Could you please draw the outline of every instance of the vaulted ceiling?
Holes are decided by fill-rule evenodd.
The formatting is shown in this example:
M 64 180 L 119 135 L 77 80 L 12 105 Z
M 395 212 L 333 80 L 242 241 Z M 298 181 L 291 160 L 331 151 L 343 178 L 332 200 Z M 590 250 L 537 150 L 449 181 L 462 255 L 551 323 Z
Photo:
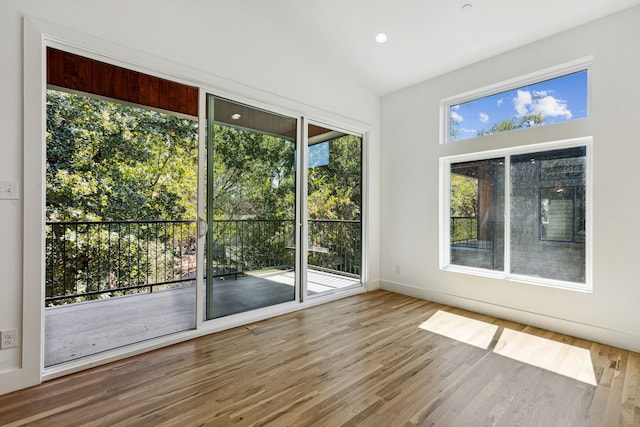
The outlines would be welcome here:
M 247 4 L 266 20 L 290 37 L 294 37 L 325 61 L 353 77 L 378 95 L 383 95 L 413 84 L 442 74 L 597 19 L 640 4 L 639 0 L 385 0 L 246 0 Z M 374 37 L 379 32 L 386 32 L 389 40 L 383 44 L 376 43 Z

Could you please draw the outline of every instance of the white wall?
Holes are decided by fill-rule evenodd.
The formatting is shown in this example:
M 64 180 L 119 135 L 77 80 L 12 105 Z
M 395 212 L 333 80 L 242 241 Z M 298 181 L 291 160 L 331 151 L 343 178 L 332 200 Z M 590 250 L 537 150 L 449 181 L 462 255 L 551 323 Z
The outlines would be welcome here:
M 171 74 L 177 70 L 177 77 L 195 80 L 233 95 L 297 112 L 335 124 L 369 130 L 369 163 L 371 179 L 369 183 L 369 283 L 375 286 L 379 277 L 379 178 L 379 99 L 359 84 L 344 75 L 338 67 L 317 57 L 298 43 L 294 34 L 288 34 L 285 29 L 273 27 L 241 2 L 193 0 L 176 1 L 142 0 L 77 1 L 3 0 L 0 4 L 0 73 L 2 77 L 3 101 L 0 105 L 0 180 L 23 181 L 23 16 L 27 15 L 62 29 L 60 40 L 146 66 L 161 64 L 160 72 Z M 22 313 L 23 299 L 33 299 L 32 286 L 23 286 L 23 267 L 38 269 L 38 254 L 28 254 L 23 258 L 23 199 L 16 201 L 0 201 L 0 329 L 15 327 L 23 329 L 23 319 L 30 330 L 37 329 L 37 313 Z M 23 367 L 24 360 L 38 360 L 38 355 L 27 355 L 21 348 L 0 351 L 0 394 L 32 384 L 40 375 L 30 362 Z M 24 336 L 22 341 L 31 342 L 39 338 Z M 32 124 L 27 120 L 27 126 L 40 126 L 36 119 Z M 109 52 L 101 52 L 101 46 L 109 46 Z M 72 40 L 65 39 L 67 34 L 72 34 Z
M 640 115 L 640 58 L 635 47 L 640 39 L 640 8 L 634 8 L 414 86 L 382 98 L 381 273 L 383 288 L 463 307 L 640 351 L 640 277 L 638 273 L 640 229 L 637 222 L 640 211 L 640 193 L 637 189 L 640 146 L 637 125 Z M 483 150 L 579 137 L 593 135 L 593 293 L 582 293 L 444 271 L 439 270 L 439 172 L 438 157 L 476 150 Z M 592 95 L 590 116 L 586 119 L 446 145 L 439 145 L 439 108 L 441 99 L 575 60 L 591 55 L 594 59 L 591 76 Z M 395 274 L 395 265 L 399 265 L 400 273 Z

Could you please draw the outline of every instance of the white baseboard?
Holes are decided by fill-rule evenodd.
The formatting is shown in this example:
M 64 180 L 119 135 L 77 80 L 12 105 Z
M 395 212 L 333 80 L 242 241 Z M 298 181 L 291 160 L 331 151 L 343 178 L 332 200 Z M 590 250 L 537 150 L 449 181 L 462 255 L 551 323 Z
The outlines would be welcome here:
M 381 281 L 379 280 L 375 280 L 367 283 L 366 286 L 367 291 L 371 291 L 380 289 L 381 287 Z
M 483 314 L 532 326 L 625 349 L 640 353 L 640 336 L 635 334 L 594 325 L 586 324 L 533 312 L 521 310 L 514 308 L 440 292 L 432 291 L 406 284 L 382 280 L 379 284 L 381 289 L 421 299 L 452 306 Z
M 18 368 L 16 369 L 0 372 L 0 395 L 9 393 L 15 391 L 19 389 L 28 387 L 31 384 L 24 384 L 22 380 L 22 369 Z

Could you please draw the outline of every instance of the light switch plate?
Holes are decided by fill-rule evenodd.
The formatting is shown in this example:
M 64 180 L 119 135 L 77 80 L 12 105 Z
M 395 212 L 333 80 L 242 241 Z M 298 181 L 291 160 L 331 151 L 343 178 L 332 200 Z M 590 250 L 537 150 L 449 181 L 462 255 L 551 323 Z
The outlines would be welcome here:
M 18 181 L 6 181 L 2 180 L 4 181 L 0 181 L 0 200 L 15 200 L 19 199 L 19 192 Z

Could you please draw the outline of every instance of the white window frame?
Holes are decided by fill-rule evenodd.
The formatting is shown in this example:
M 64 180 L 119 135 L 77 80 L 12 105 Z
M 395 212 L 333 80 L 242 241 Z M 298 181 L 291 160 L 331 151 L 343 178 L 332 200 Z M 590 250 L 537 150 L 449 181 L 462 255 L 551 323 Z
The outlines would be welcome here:
M 441 270 L 475 275 L 557 288 L 586 292 L 593 292 L 592 265 L 592 237 L 593 233 L 592 220 L 592 203 L 593 199 L 592 184 L 592 169 L 593 155 L 592 148 L 593 138 L 591 136 L 541 143 L 502 149 L 484 151 L 444 157 L 440 157 L 440 244 L 439 257 Z M 511 227 L 510 214 L 511 209 L 510 156 L 520 154 L 532 153 L 576 147 L 586 147 L 586 161 L 585 182 L 586 200 L 585 211 L 586 219 L 585 228 L 586 232 L 585 243 L 585 283 L 579 283 L 511 273 L 511 240 L 510 231 Z M 499 271 L 473 267 L 451 264 L 450 213 L 450 172 L 451 164 L 462 162 L 491 159 L 504 156 L 505 183 L 504 194 L 505 217 L 504 236 L 504 271 Z
M 593 61 L 593 56 L 589 56 L 565 63 L 511 79 L 442 99 L 440 105 L 440 131 L 439 140 L 440 144 L 460 143 L 486 137 L 491 135 L 473 137 L 458 141 L 454 141 L 450 139 L 450 131 L 451 119 L 450 115 L 451 107 L 456 105 L 494 95 L 507 91 L 546 81 L 581 71 L 587 70 L 587 118 L 591 109 L 591 91 L 590 89 L 591 69 Z M 573 119 L 569 121 L 581 120 L 579 119 Z M 555 124 L 544 125 L 551 126 Z

